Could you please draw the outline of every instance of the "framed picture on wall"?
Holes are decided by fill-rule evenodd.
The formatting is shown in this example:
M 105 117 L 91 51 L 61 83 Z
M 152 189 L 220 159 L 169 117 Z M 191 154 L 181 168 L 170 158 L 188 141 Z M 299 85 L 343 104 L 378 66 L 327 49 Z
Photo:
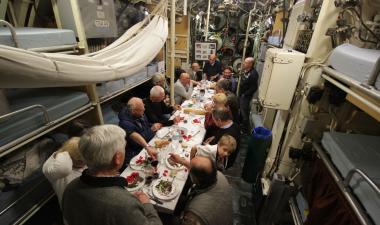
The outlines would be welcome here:
M 194 52 L 195 50 L 195 60 L 198 60 L 203 61 L 208 60 L 209 56 L 216 53 L 216 43 L 214 42 L 196 42 Z

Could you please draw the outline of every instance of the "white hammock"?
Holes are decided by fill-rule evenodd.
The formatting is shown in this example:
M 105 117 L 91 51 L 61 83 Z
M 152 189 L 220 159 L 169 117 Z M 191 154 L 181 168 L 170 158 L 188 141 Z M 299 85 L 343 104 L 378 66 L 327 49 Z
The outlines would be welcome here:
M 105 48 L 97 52 L 85 55 L 68 55 L 57 53 L 38 53 L 26 50 L 0 45 L 0 88 L 17 88 L 71 86 L 77 86 L 119 79 L 133 74 L 139 71 L 152 61 L 161 49 L 166 41 L 168 34 L 168 23 L 167 18 L 163 16 L 166 12 L 166 1 L 162 0 L 153 12 L 155 14 L 150 21 L 150 16 L 141 22 L 132 27 L 113 43 Z

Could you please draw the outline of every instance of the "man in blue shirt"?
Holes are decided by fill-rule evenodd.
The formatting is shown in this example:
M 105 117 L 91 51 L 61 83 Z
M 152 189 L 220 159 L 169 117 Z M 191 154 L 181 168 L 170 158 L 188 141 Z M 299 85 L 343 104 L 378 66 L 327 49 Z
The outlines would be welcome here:
M 127 102 L 127 107 L 122 110 L 119 114 L 119 126 L 128 131 L 129 132 L 135 132 L 139 134 L 146 142 L 145 143 L 149 142 L 154 136 L 154 133 L 162 127 L 162 124 L 158 123 L 151 124 L 148 120 L 146 116 L 144 115 L 145 109 L 143 101 L 139 98 L 133 97 Z M 129 135 L 131 136 L 127 136 L 127 146 L 128 150 L 126 154 L 125 161 L 126 163 L 130 161 L 133 157 L 139 153 L 142 148 L 146 148 L 150 155 L 156 155 L 155 149 L 148 145 L 150 144 L 141 145 L 142 143 L 141 141 L 136 139 L 133 135 Z

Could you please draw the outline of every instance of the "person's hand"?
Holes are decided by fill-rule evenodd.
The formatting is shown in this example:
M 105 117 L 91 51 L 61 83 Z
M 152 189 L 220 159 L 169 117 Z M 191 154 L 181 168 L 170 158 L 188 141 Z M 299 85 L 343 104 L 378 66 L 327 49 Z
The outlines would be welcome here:
M 208 138 L 203 142 L 205 145 L 210 143 L 215 137 L 216 136 L 213 136 Z
M 160 123 L 154 123 L 151 128 L 152 131 L 155 132 L 162 128 L 163 125 Z
M 149 198 L 145 193 L 141 191 L 138 191 L 134 193 L 134 197 L 135 195 L 137 199 L 143 204 L 145 204 L 150 203 L 150 199 Z
M 205 112 L 206 111 L 207 112 L 211 112 L 213 108 L 213 103 L 211 102 L 207 103 L 204 105 Z
M 174 153 L 170 153 L 170 159 L 175 162 L 181 164 L 183 164 L 183 161 L 181 160 L 183 160 L 179 155 Z
M 180 116 L 175 116 L 173 119 L 174 124 L 178 124 L 181 120 Z
M 193 146 L 190 153 L 190 159 L 193 159 L 195 156 L 197 152 L 197 147 L 195 146 Z
M 158 154 L 158 151 L 153 147 L 148 145 L 148 146 L 145 147 L 145 150 L 146 148 L 148 154 L 153 158 L 156 159 Z
M 174 105 L 173 109 L 174 108 L 176 110 L 181 110 L 182 109 L 180 105 Z

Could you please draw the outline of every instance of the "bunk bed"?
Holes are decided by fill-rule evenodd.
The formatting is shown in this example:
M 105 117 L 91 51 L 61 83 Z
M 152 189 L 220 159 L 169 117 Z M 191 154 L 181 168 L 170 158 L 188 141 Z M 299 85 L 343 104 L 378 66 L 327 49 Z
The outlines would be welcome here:
M 340 224 L 380 224 L 380 217 L 378 213 L 380 206 L 380 153 L 379 149 L 380 143 L 380 136 L 372 136 L 361 134 L 355 134 L 332 132 L 325 132 L 320 142 L 315 141 L 312 145 L 318 156 L 314 164 L 309 193 L 307 195 L 310 208 L 310 213 L 305 224 L 309 225 L 321 223 Z M 328 66 L 322 67 L 322 78 L 328 82 L 346 93 L 346 100 L 361 109 L 376 120 L 380 121 L 380 75 L 380 51 L 376 50 L 360 48 L 349 44 L 343 44 L 333 50 L 328 61 Z
M 380 145 L 380 137 L 367 135 L 332 132 L 330 133 L 324 133 L 321 144 L 315 143 L 313 145 L 324 165 L 326 166 L 329 173 L 347 202 L 357 217 L 360 224 L 380 224 L 380 217 L 378 213 L 380 206 L 380 166 L 378 163 L 380 160 L 380 153 L 378 149 Z
M 8 23 L 4 21 L 0 21 L 0 24 L 4 23 L 9 28 L 0 27 L 0 44 L 30 50 L 36 52 L 50 52 L 70 50 L 72 51 L 78 47 L 76 39 L 75 34 L 72 30 L 65 29 L 45 28 L 38 28 L 26 27 L 14 28 Z

